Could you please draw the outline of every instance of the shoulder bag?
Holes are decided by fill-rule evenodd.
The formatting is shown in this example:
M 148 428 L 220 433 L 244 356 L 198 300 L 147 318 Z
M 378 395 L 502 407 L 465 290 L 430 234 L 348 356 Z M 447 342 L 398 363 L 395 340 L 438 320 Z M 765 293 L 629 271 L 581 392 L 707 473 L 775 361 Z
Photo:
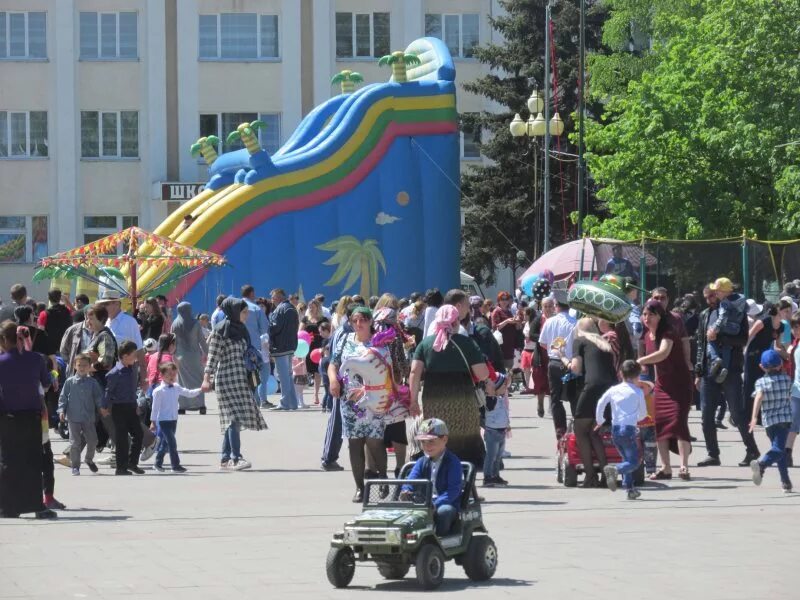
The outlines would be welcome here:
M 483 389 L 473 383 L 473 390 L 477 406 L 480 409 L 486 407 L 486 395 Z M 454 345 L 461 356 L 466 367 L 468 375 L 472 383 L 472 373 L 471 368 L 463 352 L 457 343 L 451 337 L 450 344 Z

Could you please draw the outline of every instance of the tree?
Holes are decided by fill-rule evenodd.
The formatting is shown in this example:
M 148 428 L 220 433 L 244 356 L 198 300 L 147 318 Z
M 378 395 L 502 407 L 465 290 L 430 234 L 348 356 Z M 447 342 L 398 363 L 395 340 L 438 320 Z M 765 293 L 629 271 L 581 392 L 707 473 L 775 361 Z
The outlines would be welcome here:
M 503 42 L 486 44 L 475 49 L 475 58 L 492 69 L 490 73 L 463 85 L 467 91 L 484 97 L 502 107 L 499 111 L 461 115 L 465 129 L 487 133 L 480 152 L 492 163 L 470 168 L 462 177 L 462 206 L 465 212 L 463 267 L 480 281 L 492 283 L 496 262 L 515 269 L 518 265 L 517 253 L 521 249 L 534 258 L 543 244 L 541 200 L 533 188 L 536 151 L 523 156 L 521 142 L 510 135 L 508 126 L 516 111 L 527 115 L 526 102 L 533 89 L 542 90 L 544 85 L 544 28 L 546 0 L 500 0 L 505 13 L 491 18 L 489 25 L 503 37 Z M 574 117 L 568 114 L 577 109 L 579 12 L 576 2 L 560 1 L 552 9 L 558 86 L 555 102 L 569 132 L 574 129 Z M 556 244 L 573 234 L 565 216 L 575 208 L 575 162 L 559 164 L 555 158 L 552 163 L 550 241 Z M 599 46 L 600 27 L 605 15 L 602 5 L 589 0 L 586 37 L 588 49 Z M 575 149 L 564 135 L 560 141 L 560 150 L 575 153 Z M 541 181 L 542 152 L 539 148 L 538 177 Z M 559 148 L 554 138 L 553 149 Z
M 349 70 L 342 70 L 339 74 L 334 75 L 331 81 L 331 85 L 341 84 L 341 93 L 346 94 L 353 93 L 355 89 L 355 84 L 360 83 L 364 81 L 363 76 L 357 72 Z
M 417 55 L 400 51 L 396 51 L 391 54 L 384 56 L 379 59 L 379 66 L 387 65 L 391 66 L 394 81 L 398 83 L 403 83 L 407 82 L 407 66 L 415 66 L 420 64 L 420 60 Z
M 797 24 L 800 20 L 800 3 L 766 0 L 723 0 L 703 3 L 704 12 L 679 15 L 669 19 L 669 36 L 654 36 L 651 64 L 628 84 L 626 91 L 609 96 L 606 116 L 587 130 L 588 164 L 601 189 L 597 194 L 612 217 L 592 225 L 590 233 L 629 238 L 645 233 L 656 236 L 692 239 L 739 236 L 744 228 L 764 238 L 798 233 L 800 203 L 798 162 L 800 147 L 786 144 L 800 137 L 800 63 L 797 52 Z M 682 2 L 692 8 L 697 2 Z

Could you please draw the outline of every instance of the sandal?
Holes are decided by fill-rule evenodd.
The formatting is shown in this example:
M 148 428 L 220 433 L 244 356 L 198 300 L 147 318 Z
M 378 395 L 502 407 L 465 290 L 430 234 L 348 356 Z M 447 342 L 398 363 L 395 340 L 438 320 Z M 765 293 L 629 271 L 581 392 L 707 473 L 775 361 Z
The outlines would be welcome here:
M 682 467 L 679 472 L 679 478 L 685 481 L 690 481 L 691 477 L 689 471 L 689 469 L 685 467 Z
M 649 480 L 655 481 L 656 480 L 672 480 L 672 472 L 667 472 L 661 469 L 649 477 Z

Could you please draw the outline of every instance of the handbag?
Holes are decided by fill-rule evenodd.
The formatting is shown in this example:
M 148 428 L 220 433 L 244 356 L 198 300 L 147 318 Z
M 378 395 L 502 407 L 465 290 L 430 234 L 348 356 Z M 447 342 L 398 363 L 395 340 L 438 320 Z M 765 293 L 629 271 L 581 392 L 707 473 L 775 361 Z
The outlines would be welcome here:
M 481 409 L 486 406 L 486 395 L 484 390 L 480 387 L 473 384 L 473 390 L 478 408 Z M 449 342 L 455 346 L 462 358 L 467 369 L 467 372 L 471 382 L 472 380 L 472 373 L 471 368 L 463 352 L 456 342 L 452 338 Z
M 249 344 L 244 355 L 245 366 L 247 371 L 247 381 L 252 390 L 254 390 L 260 385 L 261 381 L 260 371 L 264 363 L 261 353 Z

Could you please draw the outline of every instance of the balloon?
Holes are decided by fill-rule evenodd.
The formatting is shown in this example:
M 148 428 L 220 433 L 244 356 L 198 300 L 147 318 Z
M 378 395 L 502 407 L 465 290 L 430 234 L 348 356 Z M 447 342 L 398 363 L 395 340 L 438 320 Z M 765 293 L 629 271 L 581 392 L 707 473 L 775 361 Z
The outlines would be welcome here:
M 275 394 L 278 389 L 278 382 L 274 375 L 270 375 L 268 381 L 267 379 L 267 384 L 266 388 L 267 390 L 267 394 Z
M 295 351 L 294 356 L 298 358 L 304 358 L 308 355 L 310 350 L 308 342 L 303 339 L 298 339 L 298 343 L 297 348 Z
M 535 283 L 539 280 L 539 275 L 535 274 L 526 277 L 521 283 L 520 288 L 525 295 L 529 296 L 533 296 L 533 287 Z
M 298 340 L 302 340 L 306 342 L 309 346 L 312 340 L 311 334 L 310 334 L 306 331 L 303 330 L 298 332 Z
M 313 363 L 318 364 L 320 363 L 322 356 L 322 351 L 319 347 L 310 352 L 310 358 Z
M 539 275 L 540 279 L 545 279 L 549 282 L 551 286 L 554 282 L 554 275 L 553 271 L 549 269 L 544 269 Z
M 533 284 L 532 296 L 537 300 L 541 302 L 541 301 L 550 294 L 551 290 L 550 282 L 546 279 L 540 279 Z

